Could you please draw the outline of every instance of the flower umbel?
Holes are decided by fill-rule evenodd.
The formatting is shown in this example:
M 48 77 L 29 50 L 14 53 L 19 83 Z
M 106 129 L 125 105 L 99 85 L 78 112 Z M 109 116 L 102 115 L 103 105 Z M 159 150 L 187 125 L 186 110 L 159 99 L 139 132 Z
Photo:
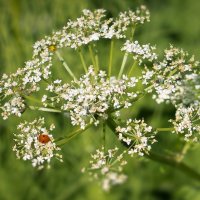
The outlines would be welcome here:
M 46 90 L 47 90 L 56 95 L 52 97 L 43 96 L 42 100 L 45 107 L 47 103 L 59 107 L 64 111 L 70 112 L 70 117 L 73 125 L 80 125 L 83 130 L 87 124 L 94 122 L 97 126 L 99 118 L 106 119 L 109 109 L 116 109 L 123 105 L 123 107 L 128 108 L 132 104 L 129 102 L 137 97 L 137 92 L 132 91 L 138 81 L 135 77 L 128 78 L 125 74 L 119 81 L 116 77 L 112 77 L 108 78 L 105 71 L 100 71 L 97 75 L 92 67 L 90 67 L 87 73 L 83 76 L 77 81 L 75 81 L 70 84 L 62 84 L 62 80 L 57 80 L 53 83 L 47 86 Z
M 154 135 L 158 132 L 171 131 L 184 136 L 185 141 L 194 142 L 199 141 L 200 129 L 199 121 L 200 115 L 200 76 L 199 63 L 185 51 L 171 46 L 164 51 L 164 55 L 161 59 L 155 52 L 155 47 L 148 44 L 141 44 L 135 39 L 134 34 L 137 25 L 149 21 L 149 12 L 144 5 L 134 11 L 121 12 L 116 18 L 107 18 L 105 9 L 89 10 L 83 10 L 82 16 L 74 20 L 69 20 L 63 28 L 42 39 L 34 44 L 32 58 L 26 62 L 24 67 L 9 75 L 4 74 L 0 80 L 0 111 L 4 120 L 12 115 L 24 118 L 22 113 L 31 111 L 46 112 L 52 112 L 71 119 L 67 123 L 74 126 L 72 132 L 61 137 L 58 132 L 55 141 L 51 132 L 54 128 L 54 124 L 46 129 L 43 117 L 32 121 L 19 124 L 17 128 L 20 133 L 14 135 L 15 144 L 13 148 L 18 158 L 30 161 L 33 167 L 42 168 L 50 166 L 50 162 L 54 157 L 62 162 L 62 157 L 59 152 L 61 146 L 94 125 L 103 128 L 102 142 L 104 147 L 107 146 L 106 127 L 108 126 L 120 142 L 127 150 L 119 154 L 117 148 L 107 150 L 103 148 L 97 150 L 91 157 L 90 166 L 86 169 L 94 179 L 99 179 L 104 190 L 108 191 L 113 186 L 124 182 L 127 178 L 122 172 L 123 167 L 126 163 L 124 156 L 126 154 L 143 156 L 148 159 L 155 160 L 178 168 L 191 176 L 200 180 L 200 175 L 181 161 L 190 145 L 186 145 L 180 153 L 182 159 L 161 155 L 156 155 L 152 146 L 156 140 Z M 138 104 L 143 105 L 139 101 L 146 96 L 151 96 L 154 107 L 161 103 L 167 103 L 176 110 L 175 119 L 170 121 L 174 127 L 157 128 L 147 125 L 143 119 L 135 119 L 135 113 L 143 114 L 139 107 L 135 109 Z M 62 66 L 67 74 L 66 79 L 63 73 Z M 133 119 L 128 119 L 127 114 L 132 115 Z M 80 57 L 77 60 L 76 55 Z M 122 124 L 125 119 L 125 125 Z
M 35 121 L 29 122 L 25 121 L 25 122 L 18 125 L 18 129 L 20 132 L 20 134 L 14 134 L 15 136 L 15 140 L 14 138 L 15 144 L 13 150 L 16 152 L 17 158 L 25 160 L 30 160 L 32 164 L 33 167 L 38 167 L 36 168 L 41 169 L 45 166 L 50 167 L 50 163 L 51 159 L 55 157 L 56 158 L 61 161 L 62 161 L 62 156 L 63 155 L 59 154 L 60 148 L 56 146 L 54 142 L 54 138 L 53 137 L 49 132 L 53 130 L 54 126 L 53 123 L 49 129 L 47 129 L 44 125 L 44 118 L 40 118 L 38 119 L 33 120 Z
M 190 105 L 189 107 L 185 107 L 181 106 L 177 109 L 175 117 L 175 120 L 169 120 L 173 123 L 175 131 L 177 134 L 181 134 L 183 135 L 185 140 L 188 141 L 192 141 L 196 142 L 199 141 L 200 137 L 200 110 L 199 105 Z
M 99 180 L 103 189 L 103 190 L 108 191 L 110 190 L 111 186 L 121 184 L 127 179 L 127 176 L 122 173 L 123 167 L 123 166 L 127 164 L 123 157 L 125 152 L 118 154 L 119 149 L 116 147 L 112 149 L 105 151 L 104 147 L 100 148 L 102 149 L 97 149 L 95 154 L 91 155 L 91 158 L 90 165 L 88 168 L 81 170 L 84 172 L 87 170 L 90 176 L 94 179 L 95 179 Z
M 141 156 L 143 156 L 145 152 L 147 154 L 151 149 L 151 145 L 156 142 L 155 135 L 155 131 L 152 130 L 152 127 L 147 125 L 144 121 L 144 120 L 136 120 L 129 119 L 128 121 L 127 119 L 126 126 L 124 127 L 118 126 L 116 129 L 116 130 L 119 134 L 119 140 L 123 141 L 128 147 L 129 145 L 128 155 L 129 153 L 132 157 L 134 155 L 132 154 L 137 154 Z

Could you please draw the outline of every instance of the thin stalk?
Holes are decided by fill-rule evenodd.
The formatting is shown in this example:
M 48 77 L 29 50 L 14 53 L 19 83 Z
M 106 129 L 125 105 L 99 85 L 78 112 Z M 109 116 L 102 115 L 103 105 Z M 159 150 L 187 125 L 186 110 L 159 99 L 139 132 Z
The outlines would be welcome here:
M 148 92 L 148 90 L 153 88 L 155 86 L 153 84 L 144 89 L 145 92 Z
M 78 52 L 81 60 L 81 62 L 83 66 L 85 72 L 86 74 L 88 70 L 87 69 L 86 65 L 82 52 L 81 48 Z
M 177 69 L 175 69 L 171 71 L 168 76 L 170 77 L 170 76 L 174 75 L 177 71 Z
M 132 42 L 134 38 L 134 34 L 135 32 L 136 26 L 135 26 L 131 28 L 131 40 Z
M 154 86 L 152 85 L 148 86 L 145 90 L 144 88 L 144 92 L 142 92 L 139 94 L 138 94 L 137 98 L 132 99 L 128 102 L 132 103 L 136 102 L 144 97 L 147 93 L 148 89 L 152 88 Z M 109 113 L 112 113 L 122 109 L 123 107 L 124 109 L 125 104 L 122 105 L 115 109 L 114 108 L 109 110 Z
M 98 54 L 95 54 L 95 60 L 97 68 L 97 71 L 99 71 L 99 59 Z
M 32 102 L 33 102 L 37 103 L 42 104 L 41 100 L 35 98 L 31 96 L 23 95 L 22 94 L 23 98 L 24 98 Z M 48 104 L 46 104 L 50 107 L 52 107 Z
M 51 108 L 43 107 L 30 106 L 28 107 L 32 110 L 37 110 L 47 112 L 60 113 L 63 111 Z
M 137 65 L 137 61 L 135 60 L 132 66 L 131 67 L 131 68 L 128 73 L 128 77 L 130 77 L 133 71 L 133 70 Z
M 118 79 L 120 79 L 123 73 L 126 62 L 128 57 L 128 53 L 125 53 L 123 59 L 122 63 L 118 77 Z
M 176 158 L 178 162 L 182 161 L 184 158 L 184 157 L 191 146 L 191 143 L 190 142 L 186 142 L 183 147 L 181 151 L 177 156 L 177 158 Z
M 92 126 L 92 124 L 90 124 L 86 126 L 85 129 L 78 129 L 73 132 L 70 134 L 66 136 L 60 138 L 55 141 L 55 143 L 59 146 L 61 146 L 65 144 L 78 135 L 82 133 L 86 130 Z
M 77 81 L 76 77 L 75 76 L 71 70 L 70 69 L 66 62 L 57 50 L 56 53 L 56 54 L 59 60 L 65 68 L 71 77 L 76 81 Z
M 159 132 L 167 132 L 174 131 L 174 128 L 172 127 L 168 127 L 170 128 L 157 128 L 156 130 Z
M 98 51 L 95 45 L 94 44 L 95 52 L 94 50 L 95 54 L 95 60 L 96 66 L 96 70 L 99 71 L 99 62 Z
M 190 177 L 199 181 L 200 181 L 200 173 L 196 171 L 183 162 L 182 161 L 178 162 L 176 158 L 168 156 L 158 154 L 152 151 L 148 154 L 145 154 L 145 157 L 151 160 L 155 161 L 159 163 L 165 164 L 169 166 L 174 167 Z M 118 135 L 115 130 L 116 130 L 117 124 L 110 115 L 107 120 L 107 124 L 110 129 L 114 132 L 117 137 Z M 129 147 L 125 142 L 121 141 L 121 142 L 126 148 L 130 148 Z
M 115 40 L 111 40 L 110 49 L 109 58 L 108 71 L 108 75 L 110 78 L 111 75 L 112 67 L 113 55 L 114 41 Z
M 28 100 L 36 103 L 40 103 L 41 105 L 41 100 L 35 98 L 31 96 L 23 95 L 22 94 L 23 98 L 24 98 Z
M 161 163 L 162 163 L 177 169 L 178 170 L 179 170 L 185 174 L 198 181 L 200 181 L 200 173 L 196 171 L 186 164 L 182 162 L 177 161 L 177 160 L 172 157 L 164 156 L 165 155 L 160 155 L 154 152 L 150 152 L 148 156 L 146 153 L 145 157 L 150 159 L 151 160 Z
M 90 56 L 92 60 L 92 62 L 96 72 L 98 71 L 96 64 L 94 55 L 93 50 L 91 45 L 88 46 L 89 50 Z
M 106 151 L 106 124 L 107 123 L 103 122 L 103 134 L 102 141 L 103 139 L 104 152 Z
M 142 94 L 139 94 L 137 98 L 132 99 L 128 102 L 132 103 L 136 102 L 141 99 L 145 96 L 145 93 L 140 93 Z M 115 108 L 109 110 L 109 113 L 112 113 L 122 109 L 123 107 L 124 109 L 125 104 L 120 105 L 118 108 L 113 109 Z

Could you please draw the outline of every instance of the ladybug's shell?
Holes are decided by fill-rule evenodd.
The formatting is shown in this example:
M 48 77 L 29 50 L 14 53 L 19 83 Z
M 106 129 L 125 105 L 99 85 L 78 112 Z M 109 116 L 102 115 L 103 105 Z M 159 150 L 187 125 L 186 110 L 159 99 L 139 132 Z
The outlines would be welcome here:
M 50 141 L 50 137 L 46 134 L 40 134 L 38 137 L 38 141 L 41 143 L 45 144 L 49 142 Z

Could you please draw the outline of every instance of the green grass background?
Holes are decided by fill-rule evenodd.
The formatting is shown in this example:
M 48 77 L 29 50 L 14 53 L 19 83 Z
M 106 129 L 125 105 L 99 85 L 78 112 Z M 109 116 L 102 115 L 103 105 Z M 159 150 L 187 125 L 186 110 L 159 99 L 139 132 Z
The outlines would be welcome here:
M 180 200 L 200 200 L 200 192 L 199 184 L 184 174 L 172 168 L 146 160 L 134 158 L 129 159 L 129 163 L 125 170 L 129 177 L 127 182 L 124 185 L 115 187 L 108 194 L 102 191 L 97 182 L 89 182 L 88 177 L 80 172 L 82 167 L 87 165 L 90 153 L 100 146 L 101 142 L 101 129 L 97 130 L 91 129 L 65 146 L 62 151 L 64 156 L 64 163 L 54 162 L 52 169 L 45 171 L 38 171 L 32 168 L 29 163 L 17 160 L 12 150 L 13 141 L 13 137 L 12 133 L 16 131 L 16 126 L 22 119 L 11 117 L 6 121 L 0 120 L 0 200 L 73 200 L 169 200 L 173 199 Z M 188 50 L 191 54 L 195 54 L 198 59 L 200 58 L 200 24 L 199 20 L 200 0 L 146 0 L 142 1 L 136 0 L 37 0 L 0 0 L 0 74 L 14 72 L 17 68 L 22 66 L 25 61 L 31 58 L 32 52 L 32 46 L 34 42 L 49 34 L 54 30 L 59 30 L 66 22 L 69 18 L 74 19 L 80 15 L 82 9 L 87 8 L 91 9 L 102 8 L 107 9 L 110 15 L 115 16 L 121 11 L 130 9 L 134 10 L 136 6 L 143 3 L 147 5 L 151 13 L 151 22 L 139 28 L 136 33 L 136 37 L 140 42 L 155 44 L 161 54 L 164 48 L 168 47 L 169 43 Z M 174 114 L 174 110 L 163 105 L 157 106 L 148 97 L 136 105 L 133 110 L 127 112 L 126 114 L 146 118 L 152 125 L 159 126 L 165 126 L 168 118 Z M 48 123 L 55 122 L 56 127 L 55 134 L 63 135 L 69 133 L 72 128 L 69 124 L 69 120 L 63 116 L 55 114 L 47 114 L 36 112 L 25 112 L 23 119 L 32 119 L 37 116 L 45 116 Z M 182 146 L 179 138 L 168 133 L 158 135 L 161 144 L 156 144 L 154 148 L 163 153 L 179 152 Z M 200 149 L 198 146 L 194 149 L 190 150 L 185 159 L 187 163 L 200 172 L 200 161 L 199 157 Z M 74 71 L 78 73 L 81 68 L 80 63 L 75 54 L 71 52 L 66 52 L 67 59 Z M 106 57 L 108 49 L 106 45 L 103 44 L 99 46 L 102 57 L 101 62 L 104 68 L 106 64 Z M 121 62 L 122 54 L 115 52 L 115 62 L 112 66 L 117 66 L 117 63 Z M 108 137 L 111 142 L 107 145 L 111 147 L 113 143 L 117 143 L 114 137 L 107 129 Z M 60 68 L 53 71 L 57 76 L 62 76 L 63 72 Z

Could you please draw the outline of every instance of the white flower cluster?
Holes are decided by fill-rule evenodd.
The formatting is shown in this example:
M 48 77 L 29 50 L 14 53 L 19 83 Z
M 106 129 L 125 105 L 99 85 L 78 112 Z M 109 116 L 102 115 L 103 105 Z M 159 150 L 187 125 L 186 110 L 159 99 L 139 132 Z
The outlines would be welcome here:
M 44 79 L 48 79 L 51 74 L 50 68 L 52 65 L 52 57 L 57 50 L 66 47 L 76 49 L 91 42 L 94 42 L 102 38 L 112 39 L 113 38 L 117 38 L 117 39 L 126 37 L 126 32 L 129 27 L 133 27 L 137 24 L 142 23 L 149 20 L 149 12 L 144 5 L 142 6 L 135 11 L 136 12 L 131 11 L 120 13 L 116 19 L 111 18 L 107 19 L 105 14 L 106 10 L 100 9 L 96 10 L 93 12 L 89 10 L 83 10 L 83 15 L 79 18 L 73 21 L 68 21 L 66 26 L 51 35 L 46 37 L 40 41 L 36 42 L 33 47 L 33 55 L 32 59 L 26 62 L 24 67 L 18 69 L 16 73 L 10 74 L 9 76 L 4 74 L 0 81 L 0 97 L 8 97 L 11 99 L 15 96 L 29 95 L 33 92 L 37 92 L 40 88 L 39 82 Z M 8 108 L 3 108 L 4 111 Z
M 116 109 L 122 106 L 122 107 L 127 108 L 132 105 L 130 102 L 137 97 L 137 93 L 129 90 L 135 87 L 138 80 L 134 77 L 129 78 L 125 75 L 119 80 L 114 77 L 108 78 L 105 71 L 100 71 L 97 75 L 92 67 L 90 67 L 87 73 L 83 76 L 77 81 L 75 81 L 70 84 L 62 84 L 62 82 L 58 80 L 48 86 L 46 90 L 48 90 L 56 95 L 52 97 L 43 96 L 42 101 L 46 107 L 47 103 L 56 107 L 60 106 L 62 110 L 66 111 L 70 113 L 71 120 L 73 125 L 80 125 L 83 130 L 88 123 L 96 122 L 97 125 L 99 121 L 99 117 L 105 119 L 109 110 Z
M 126 38 L 126 32 L 129 27 L 133 28 L 134 29 L 137 24 L 142 24 L 150 21 L 150 14 L 149 10 L 147 10 L 146 6 L 143 5 L 134 12 L 130 10 L 129 11 L 121 12 L 116 20 L 110 19 L 110 24 L 111 24 L 110 27 L 108 27 L 104 25 L 102 27 L 104 31 L 103 36 L 103 38 L 109 38 L 109 39 L 113 38 L 113 37 L 118 39 L 121 38 Z M 109 24 L 109 23 L 105 23 L 105 24 Z
M 44 118 L 35 119 L 35 120 L 31 122 L 24 121 L 26 122 L 19 124 L 17 128 L 20 132 L 20 134 L 14 134 L 15 136 L 15 140 L 14 138 L 15 144 L 13 148 L 13 149 L 16 153 L 16 155 L 18 159 L 29 160 L 31 161 L 33 167 L 37 167 L 38 169 L 42 169 L 45 165 L 50 166 L 50 162 L 53 157 L 57 158 L 58 160 L 62 161 L 62 156 L 57 152 L 61 150 L 59 149 L 54 142 L 54 138 L 53 137 L 49 132 L 53 130 L 54 129 L 54 125 L 52 124 L 49 129 L 45 128 L 44 125 Z
M 199 62 L 195 61 L 193 57 L 189 57 L 188 53 L 183 51 L 182 49 L 178 49 L 171 46 L 166 50 L 163 61 L 154 64 L 154 74 L 153 79 L 155 78 L 158 80 L 154 81 L 154 88 L 156 93 L 153 97 L 157 103 L 167 102 L 171 102 L 176 106 L 180 104 L 187 105 L 191 103 L 195 103 L 195 101 L 200 100 L 200 96 L 198 91 L 200 86 L 200 77 L 197 71 L 197 67 L 199 67 Z
M 135 153 L 141 156 L 143 156 L 145 152 L 146 155 L 151 149 L 151 145 L 156 142 L 155 136 L 155 132 L 153 132 L 152 127 L 147 125 L 144 121 L 145 120 L 136 120 L 128 119 L 125 127 L 120 127 L 119 125 L 116 129 L 116 131 L 119 135 L 119 140 L 129 147 L 128 154 L 130 154 L 132 157 Z
M 194 60 L 194 57 L 189 57 L 188 53 L 176 48 L 172 46 L 165 51 L 164 57 L 160 62 L 155 51 L 155 47 L 148 44 L 143 45 L 136 41 L 131 41 L 127 36 L 129 32 L 133 33 L 137 24 L 142 24 L 149 21 L 149 12 L 144 5 L 135 11 L 126 11 L 119 14 L 115 19 L 106 17 L 106 11 L 102 9 L 98 9 L 93 12 L 89 10 L 83 10 L 82 16 L 73 21 L 68 21 L 66 25 L 60 30 L 35 43 L 33 47 L 33 54 L 32 59 L 26 62 L 24 68 L 19 68 L 16 73 L 8 75 L 4 74 L 0 80 L 0 108 L 3 119 L 7 119 L 12 114 L 20 117 L 27 107 L 36 110 L 62 112 L 69 114 L 72 125 L 77 125 L 84 129 L 90 124 L 98 125 L 101 119 L 109 124 L 109 120 L 114 112 L 119 118 L 120 113 L 120 109 L 128 108 L 143 95 L 151 93 L 153 98 L 158 104 L 164 102 L 173 104 L 177 110 L 175 119 L 170 121 L 174 126 L 174 132 L 184 135 L 185 141 L 198 141 L 200 133 L 200 80 L 199 63 Z M 125 125 L 117 127 L 118 139 L 129 149 L 121 154 L 118 153 L 118 148 L 110 149 L 107 151 L 103 148 L 97 150 L 90 161 L 90 165 L 87 169 L 93 178 L 101 180 L 101 184 L 104 190 L 108 191 L 111 186 L 123 183 L 127 178 L 122 172 L 123 166 L 127 163 L 124 159 L 124 154 L 126 153 L 132 156 L 136 154 L 140 156 L 147 155 L 151 149 L 152 144 L 156 142 L 155 136 L 156 132 L 142 120 L 128 119 Z M 60 149 L 56 144 L 53 137 L 50 133 L 54 128 L 53 124 L 48 130 L 44 125 L 44 118 L 39 118 L 30 123 L 26 121 L 18 126 L 19 134 L 15 134 L 15 144 L 13 148 L 18 158 L 30 161 L 34 167 L 41 169 L 46 166 L 50 166 L 50 160 L 55 157 L 62 162 L 62 157 L 59 153 Z M 85 71 L 86 73 L 79 78 L 76 77 L 61 56 L 58 51 L 63 48 L 70 48 L 78 51 Z M 101 39 L 114 39 L 111 43 L 108 70 L 108 74 L 104 71 L 98 69 L 98 57 L 95 42 Z M 113 41 L 121 38 L 126 39 L 120 51 L 124 51 L 124 56 L 118 76 L 110 76 L 112 70 L 113 48 Z M 62 80 L 56 80 L 51 77 L 51 70 L 53 55 L 57 56 L 73 79 L 73 81 L 66 83 Z M 31 94 L 45 88 L 45 90 L 40 103 L 45 107 L 29 106 L 27 99 L 31 99 Z M 82 50 L 84 46 L 89 47 L 90 56 L 95 69 L 91 66 L 87 68 Z M 124 73 L 124 68 L 127 62 L 128 55 L 133 56 L 133 64 L 127 76 Z M 141 74 L 137 73 L 137 77 L 131 76 L 132 70 L 134 66 L 143 64 L 143 68 Z M 45 80 L 45 86 L 40 82 Z M 151 67 L 145 66 L 147 62 Z
M 118 153 L 118 149 L 116 146 L 114 149 L 110 149 L 105 152 L 105 149 L 102 147 L 101 149 L 97 149 L 95 154 L 91 155 L 91 159 L 89 168 L 85 168 L 81 171 L 85 172 L 86 170 L 88 171 L 90 176 L 94 179 L 100 180 L 103 190 L 108 191 L 109 191 L 112 186 L 124 183 L 126 181 L 127 177 L 127 176 L 122 173 L 123 167 L 123 166 L 127 164 L 127 162 L 123 159 L 124 153 L 117 155 Z
M 11 114 L 18 115 L 16 116 L 21 116 L 21 113 L 25 110 L 26 106 L 24 102 L 24 96 L 29 95 L 34 92 L 36 92 L 40 90 L 39 82 L 43 79 L 47 79 L 51 73 L 49 70 L 51 65 L 51 59 L 50 57 L 47 63 L 47 60 L 45 65 L 43 61 L 36 58 L 37 59 L 30 60 L 25 63 L 25 67 L 23 68 L 19 68 L 16 73 L 15 73 L 8 75 L 4 74 L 1 79 L 0 82 L 0 97 L 1 95 L 3 101 L 6 100 L 4 104 L 1 108 L 3 111 L 2 115 L 4 119 L 8 119 L 6 118 Z M 43 68 L 40 67 L 43 66 Z
M 135 41 L 133 42 L 129 40 L 127 40 L 124 44 L 121 50 L 126 52 L 129 53 L 133 54 L 133 59 L 137 61 L 138 61 L 139 65 L 140 65 L 146 60 L 151 62 L 157 59 L 157 54 L 154 52 L 155 48 L 155 47 L 148 45 L 150 44 L 140 45 L 138 41 Z
M 106 19 L 106 11 L 102 9 L 98 9 L 93 12 L 89 10 L 83 10 L 83 15 L 79 18 L 73 21 L 68 21 L 66 25 L 62 29 L 58 31 L 53 33 L 52 36 L 47 37 L 42 40 L 37 42 L 34 46 L 34 55 L 38 55 L 45 50 L 48 51 L 49 47 L 53 45 L 57 48 L 70 47 L 68 48 L 76 49 L 82 46 L 98 40 L 102 38 L 108 39 L 117 38 L 117 39 L 122 38 L 126 38 L 126 32 L 129 27 L 133 27 L 137 24 L 143 24 L 144 22 L 149 20 L 150 13 L 145 6 L 142 6 L 135 11 L 136 12 L 130 11 L 120 13 L 116 19 L 110 18 Z
M 169 120 L 173 123 L 175 131 L 177 134 L 181 134 L 184 135 L 184 139 L 187 141 L 195 141 L 193 142 L 199 141 L 200 137 L 200 109 L 198 105 L 190 105 L 189 107 L 185 107 L 181 106 L 178 108 L 176 112 L 176 116 L 175 120 Z
M 26 108 L 26 106 L 23 98 L 17 95 L 15 96 L 14 96 L 1 107 L 1 108 L 3 111 L 1 114 L 4 120 L 8 118 L 8 116 L 12 114 L 17 116 L 20 117 L 25 110 Z

